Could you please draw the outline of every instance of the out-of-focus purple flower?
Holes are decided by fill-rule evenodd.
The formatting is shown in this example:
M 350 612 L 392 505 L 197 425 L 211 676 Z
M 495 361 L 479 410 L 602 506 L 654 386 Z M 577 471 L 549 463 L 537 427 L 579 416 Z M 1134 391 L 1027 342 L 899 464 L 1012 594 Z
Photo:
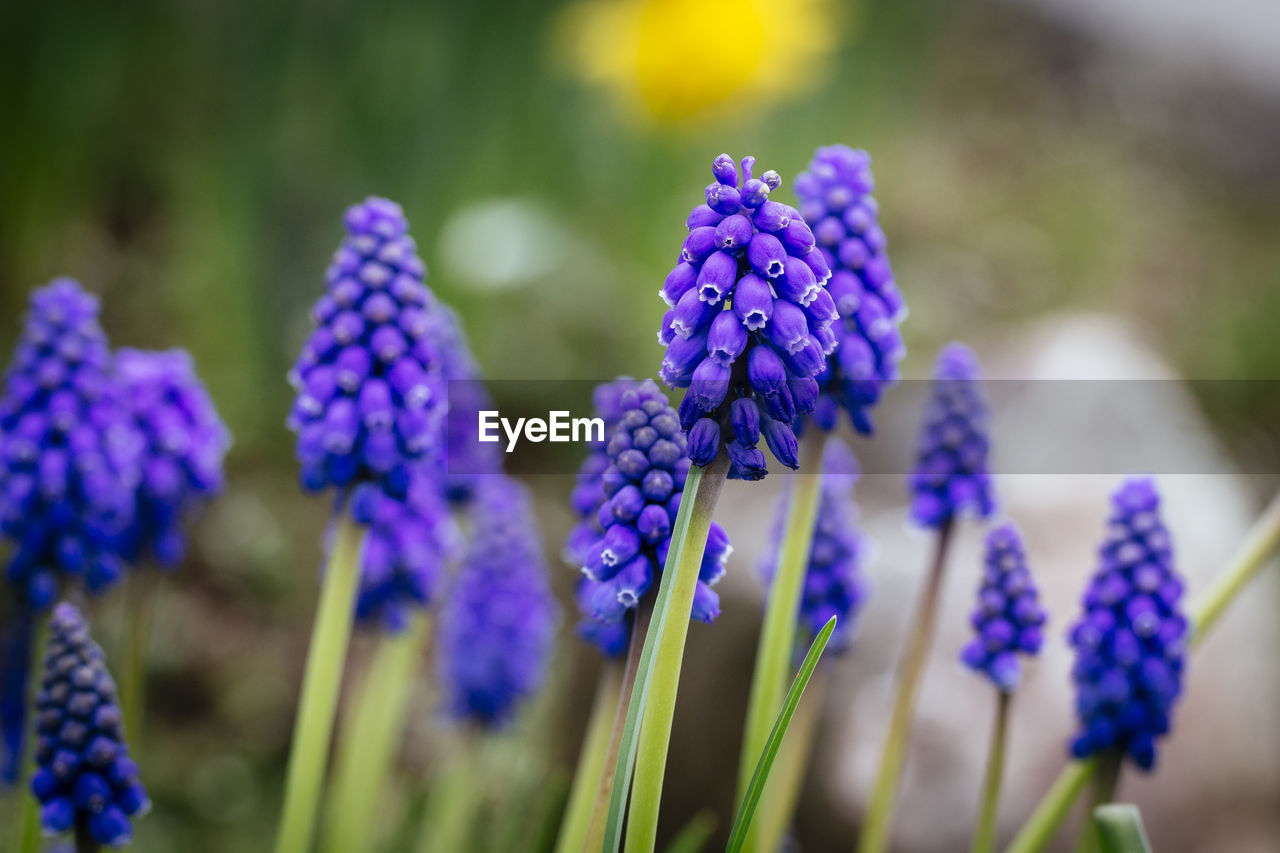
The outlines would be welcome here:
M 1018 655 L 1036 656 L 1041 649 L 1046 612 L 1039 602 L 1038 590 L 1028 568 L 1024 545 L 1018 529 L 1010 522 L 994 528 L 986 538 L 985 566 L 976 606 L 969 619 L 977 635 L 962 651 L 960 658 L 965 665 L 989 678 L 1000 691 L 1011 692 L 1020 682 L 1021 664 Z
M 60 579 L 81 579 L 91 592 L 101 592 L 120 577 L 119 538 L 132 521 L 141 442 L 113 378 L 107 340 L 98 323 L 98 300 L 64 277 L 34 291 L 13 361 L 5 375 L 4 392 L 0 400 L 0 528 L 16 545 L 7 572 L 23 599 L 38 610 L 49 606 L 57 595 Z
M 943 348 L 936 363 L 932 391 L 923 414 L 922 426 L 917 445 L 916 465 L 907 482 L 912 496 L 911 516 L 921 526 L 937 528 L 949 522 L 958 514 L 966 510 L 981 518 L 988 518 L 996 507 L 988 466 L 989 436 L 989 407 L 982 391 L 978 362 L 972 351 L 962 344 L 952 343 Z
M 5 615 L 6 620 L 0 631 L 0 783 L 11 785 L 16 781 L 22 751 L 27 695 L 27 688 L 33 626 L 32 615 L 22 608 L 18 613 Z
M 584 581 L 578 592 L 578 603 L 589 623 L 583 633 L 598 642 L 606 652 L 620 652 L 625 642 L 619 632 L 602 627 L 621 624 L 651 590 L 664 565 L 690 463 L 677 413 L 651 379 L 640 383 L 624 380 L 609 385 L 605 395 L 622 386 L 616 409 L 618 415 L 606 449 L 609 464 L 599 476 L 600 500 L 595 509 L 597 537 L 580 555 Z M 712 587 L 723 575 L 731 547 L 722 527 L 712 523 L 694 597 L 692 618 L 709 623 L 719 615 L 719 599 Z
M 146 813 L 150 804 L 126 743 L 113 680 L 105 667 L 102 652 L 89 636 L 88 629 L 76 608 L 64 602 L 55 607 L 50 624 L 50 638 L 36 710 L 36 770 L 31 779 L 31 790 L 41 805 L 40 820 L 46 833 L 59 834 L 70 831 L 78 822 L 83 822 L 94 842 L 118 848 L 132 840 L 132 818 Z
M 534 693 L 542 684 L 553 647 L 558 614 L 547 580 L 545 561 L 528 494 L 523 486 L 509 477 L 487 477 L 479 480 L 469 515 L 472 527 L 466 553 L 443 605 L 437 640 L 439 670 L 449 711 L 454 717 L 496 727 L 511 719 L 518 702 Z
M 823 430 L 833 430 L 840 410 L 847 412 L 855 429 L 869 435 L 874 429 L 869 411 L 877 404 L 884 389 L 898 379 L 898 363 L 906 353 L 898 327 L 907 310 L 894 279 L 887 255 L 887 239 L 878 222 L 878 204 L 872 196 L 874 184 L 868 152 L 839 145 L 818 148 L 808 170 L 796 178 L 795 191 L 800 201 L 799 210 L 810 227 L 826 265 L 833 271 L 827 287 L 840 318 L 831 328 L 839 341 L 836 350 L 828 356 L 825 370 L 817 377 L 821 390 L 811 419 Z
M 391 497 L 375 484 L 361 484 L 353 493 L 351 511 L 354 521 L 367 527 L 361 558 L 361 569 L 355 614 L 358 623 L 366 627 L 379 627 L 394 633 L 407 627 L 412 609 L 426 607 L 435 597 L 447 565 L 459 547 L 459 532 L 433 472 L 420 465 L 411 476 L 410 485 L 404 498 Z
M 1150 770 L 1156 762 L 1156 740 L 1170 731 L 1172 709 L 1181 692 L 1189 624 L 1182 610 L 1183 582 L 1174 569 L 1172 541 L 1160 517 L 1160 498 L 1152 479 L 1142 478 L 1127 480 L 1113 495 L 1106 535 L 1100 548 L 1098 569 L 1082 597 L 1083 614 L 1070 630 L 1069 639 L 1077 654 L 1072 676 L 1077 689 L 1076 708 L 1080 729 L 1070 747 L 1077 759 L 1112 750 L 1128 755 L 1141 769 Z
M 331 486 L 343 488 L 362 482 L 378 482 L 391 496 L 402 497 L 408 488 L 412 466 L 425 462 L 439 463 L 446 398 L 441 354 L 433 338 L 435 299 L 423 281 L 427 270 L 418 255 L 401 208 L 387 199 L 371 198 L 346 210 L 345 221 L 348 234 L 326 273 L 327 290 L 313 308 L 315 327 L 289 377 L 298 393 L 288 424 L 298 435 L 297 449 L 303 487 L 314 492 Z
M 161 567 L 172 568 L 181 561 L 186 545 L 181 528 L 182 517 L 197 504 L 220 494 L 224 483 L 222 464 L 231 438 L 205 388 L 197 376 L 190 355 L 180 348 L 155 353 L 123 348 L 116 352 L 115 363 L 122 394 L 144 443 L 141 458 L 142 479 L 138 486 L 135 518 L 123 537 L 122 555 L 133 563 L 150 554 Z
M 774 170 L 753 177 L 754 157 L 743 158 L 741 174 L 730 156 L 722 153 L 713 163 L 714 182 L 706 188 L 705 203 L 694 208 L 687 220 L 688 236 L 660 294 L 669 306 L 657 337 L 667 347 L 660 374 L 669 387 L 688 389 L 679 409 L 681 424 L 688 432 L 690 459 L 698 466 L 708 465 L 724 445 L 731 461 L 730 477 L 757 480 L 767 475 L 767 463 L 757 446 L 762 436 L 778 462 L 795 469 L 798 464 L 793 425 L 797 416 L 812 411 L 818 396 L 817 376 L 836 347 L 836 306 L 825 286 L 832 273 L 821 252 L 815 250 L 814 235 L 797 210 L 768 198 L 782 181 Z
M 865 538 L 858 526 L 858 509 L 852 497 L 852 490 L 858 478 L 857 461 L 848 447 L 836 439 L 829 439 L 824 452 L 824 469 L 816 521 L 799 607 L 799 624 L 805 648 L 834 615 L 838 621 L 828 644 L 832 652 L 845 652 L 856 635 L 858 614 L 869 596 L 870 586 L 863 569 L 867 547 Z M 778 501 L 771 541 L 760 562 L 761 574 L 770 587 L 777 570 L 783 529 L 790 502 L 789 488 Z

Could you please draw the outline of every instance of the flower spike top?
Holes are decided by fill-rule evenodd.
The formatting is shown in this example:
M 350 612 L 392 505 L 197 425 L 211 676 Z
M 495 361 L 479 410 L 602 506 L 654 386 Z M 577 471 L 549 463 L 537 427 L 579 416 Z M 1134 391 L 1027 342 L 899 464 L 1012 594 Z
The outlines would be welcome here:
M 849 649 L 857 630 L 857 617 L 871 590 L 863 569 L 867 542 L 858 527 L 858 509 L 852 498 L 852 489 L 858 478 L 858 465 L 850 449 L 840 441 L 831 438 L 824 450 L 824 463 L 817 517 L 799 605 L 799 623 L 804 639 L 797 647 L 804 650 L 832 616 L 838 618 L 828 646 L 834 653 Z M 770 586 L 778 565 L 782 533 L 790 499 L 788 490 L 779 499 L 769 548 L 761 555 L 760 572 Z
M 427 270 L 418 255 L 401 208 L 387 199 L 371 198 L 346 210 L 347 236 L 326 273 L 327 291 L 313 307 L 314 329 L 289 377 L 299 393 L 287 423 L 298 435 L 297 451 L 303 486 L 311 491 L 375 480 L 399 498 L 409 486 L 409 468 L 440 451 L 445 401 L 440 355 L 431 335 L 435 299 L 423 281 Z
M 131 818 L 143 815 L 151 805 L 138 777 L 138 767 L 129 756 L 113 681 L 105 666 L 102 653 L 89 635 L 88 629 L 78 610 L 66 602 L 57 605 L 51 617 L 49 642 L 36 709 L 36 770 L 31 779 L 31 790 L 41 805 L 41 823 L 47 834 L 63 834 L 81 822 L 95 843 L 116 847 L 126 845 L 132 838 Z
M 196 372 L 190 355 L 180 348 L 157 353 L 122 348 L 116 352 L 116 368 L 123 393 L 144 442 L 141 464 L 142 478 L 138 488 L 135 519 L 126 534 L 122 550 L 125 557 L 134 563 L 148 551 L 162 567 L 171 568 L 181 562 L 185 542 L 180 526 L 184 513 L 197 503 L 219 494 L 223 487 L 223 459 L 232 439 Z
M 438 637 L 438 661 L 448 710 L 454 717 L 492 727 L 508 722 L 519 702 L 534 693 L 543 682 L 553 647 L 558 617 L 553 596 L 547 582 L 545 560 L 526 488 L 507 476 L 481 478 L 471 510 L 472 529 L 467 551 L 443 606 Z
M 618 400 L 621 415 L 607 445 L 609 464 L 600 477 L 604 498 L 595 515 L 601 533 L 586 551 L 582 569 L 586 581 L 579 593 L 579 603 L 589 619 L 610 626 L 620 622 L 654 586 L 654 580 L 663 569 L 690 462 L 686 454 L 685 440 L 677 414 L 655 383 L 647 379 L 626 389 Z M 731 548 L 726 534 L 718 524 L 712 522 L 692 604 L 692 618 L 710 623 L 720 614 L 719 599 L 711 587 L 722 578 Z
M 12 363 L 6 373 L 0 404 L 0 529 L 16 544 L 7 574 L 29 605 L 43 610 L 56 599 L 60 578 L 81 578 L 92 593 L 104 590 L 122 575 L 117 549 L 120 535 L 132 520 L 141 442 L 114 382 L 107 340 L 98 323 L 99 302 L 74 281 L 63 277 L 34 292 Z
M 907 482 L 912 495 L 911 517 L 923 527 L 940 528 L 966 509 L 981 518 L 988 518 L 995 510 L 995 500 L 988 470 L 989 428 L 989 407 L 981 388 L 978 362 L 973 352 L 962 344 L 950 343 L 941 350 L 935 368 L 933 387 L 923 415 L 922 429 L 918 439 L 916 465 Z
M 1156 762 L 1155 740 L 1169 732 L 1172 709 L 1181 691 L 1189 623 L 1182 609 L 1183 582 L 1174 569 L 1172 541 L 1160 517 L 1160 498 L 1152 479 L 1140 478 L 1126 481 L 1114 494 L 1106 535 L 1099 551 L 1099 567 L 1082 598 L 1083 612 L 1068 636 L 1077 653 L 1072 675 L 1077 689 L 1076 709 L 1081 728 L 1071 745 L 1072 754 L 1081 759 L 1112 749 L 1128 755 L 1141 769 L 1150 770 Z
M 1018 529 L 1010 522 L 994 528 L 986 538 L 985 566 L 977 603 L 970 620 L 977 635 L 962 651 L 960 659 L 965 665 L 989 678 L 1000 691 L 1010 692 L 1017 687 L 1021 673 L 1019 654 L 1034 656 L 1041 650 L 1046 613 L 1039 601 L 1038 591 L 1028 568 L 1024 545 Z
M 795 189 L 805 221 L 809 224 L 824 260 L 833 271 L 827 286 L 840 316 L 833 329 L 840 343 L 818 378 L 821 391 L 812 417 L 821 430 L 834 430 L 841 409 L 847 412 L 855 429 L 868 435 L 874 430 L 869 411 L 877 404 L 884 389 L 898 380 L 898 363 L 906 352 L 897 326 L 906 315 L 906 306 L 894 280 L 887 254 L 887 241 L 878 221 L 878 205 L 871 195 L 874 185 L 868 153 L 841 145 L 818 148 L 808 170 L 796 178 Z
M 813 410 L 819 392 L 817 379 L 838 340 L 831 326 L 837 318 L 836 306 L 825 285 L 831 273 L 808 225 L 795 209 L 768 198 L 782 181 L 774 170 L 753 178 L 754 157 L 743 158 L 741 180 L 734 159 L 723 153 L 713 163 L 714 182 L 706 188 L 706 202 L 694 208 L 687 220 L 688 233 L 677 263 L 659 293 L 669 306 L 657 337 L 667 347 L 660 374 L 668 387 L 689 389 L 679 408 L 681 424 L 688 431 L 689 457 L 698 466 L 708 465 L 726 443 L 731 477 L 756 480 L 768 474 L 765 457 L 757 447 L 762 434 L 774 458 L 791 469 L 798 466 L 794 419 Z

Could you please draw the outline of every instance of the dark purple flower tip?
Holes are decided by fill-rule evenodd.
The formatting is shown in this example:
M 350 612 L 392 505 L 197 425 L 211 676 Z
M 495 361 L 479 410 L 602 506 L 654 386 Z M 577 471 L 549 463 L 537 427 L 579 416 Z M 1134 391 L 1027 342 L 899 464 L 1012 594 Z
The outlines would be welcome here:
M 693 426 L 688 435 L 689 448 L 688 452 L 690 460 L 696 465 L 705 466 L 713 460 L 718 450 L 720 439 L 720 426 L 713 418 L 700 418 Z
M 50 622 L 50 639 L 44 663 L 44 675 L 36 706 L 40 741 L 36 751 L 37 769 L 31 780 L 31 791 L 41 804 L 42 827 L 50 834 L 66 833 L 77 821 L 84 821 L 94 842 L 114 847 L 129 841 L 132 831 L 130 816 L 143 815 L 150 805 L 139 779 L 137 766 L 129 757 L 116 700 L 116 690 L 98 646 L 93 641 L 79 612 L 65 601 L 55 606 Z
M 116 355 L 116 368 L 123 395 L 143 442 L 141 458 L 143 476 L 137 491 L 135 519 L 124 535 L 122 551 L 125 558 L 136 562 L 148 553 L 163 567 L 174 567 L 180 560 L 185 547 L 180 522 L 193 507 L 219 494 L 223 487 L 223 460 L 232 440 L 213 403 L 195 371 L 193 360 L 185 350 L 177 349 L 161 352 L 120 349 Z
M 1028 569 L 1022 537 L 1014 525 L 1007 523 L 994 528 L 987 536 L 985 566 L 978 594 L 978 603 L 969 620 L 979 637 L 963 649 L 960 660 L 972 669 L 987 676 L 1000 691 L 1012 691 L 1018 684 L 1021 669 L 1016 654 L 1036 655 L 1039 651 L 1041 632 L 1047 616 L 1039 603 L 1037 589 Z
M 142 453 L 143 439 L 135 427 L 114 372 L 107 341 L 98 323 L 98 301 L 71 279 L 59 279 L 32 292 L 29 310 L 0 394 L 0 531 L 14 543 L 7 574 L 27 606 L 44 610 L 57 596 L 60 579 L 82 579 L 90 592 L 102 592 L 120 576 L 118 553 L 121 535 L 133 521 L 136 491 L 143 478 Z M 154 465 L 148 469 L 154 483 L 162 486 L 175 477 Z
M 1156 758 L 1155 741 L 1169 732 L 1172 710 L 1181 692 L 1188 620 L 1181 608 L 1181 581 L 1174 570 L 1171 538 L 1160 517 L 1159 495 L 1152 480 L 1143 478 L 1127 480 L 1112 496 L 1107 532 L 1100 549 L 1098 570 L 1082 597 L 1083 613 L 1067 635 L 1077 654 L 1072 676 L 1077 689 L 1076 708 L 1081 730 L 1070 745 L 1074 755 L 1083 758 L 1108 750 L 1119 750 L 1145 771 L 1153 768 Z M 1170 596 L 1150 596 L 1144 589 L 1168 585 Z M 1040 639 L 1033 635 L 1026 642 L 1035 644 Z
M 960 344 L 949 344 L 940 352 L 930 397 L 926 404 L 917 445 L 916 465 L 908 480 L 911 497 L 911 517 L 922 526 L 939 528 L 964 510 L 984 519 L 994 512 L 995 500 L 988 468 L 989 410 L 981 385 L 977 361 L 971 350 Z
M 469 719 L 486 726 L 500 726 L 512 718 L 520 701 L 532 695 L 543 683 L 553 647 L 558 619 L 554 597 L 549 587 L 539 534 L 527 491 L 516 480 L 500 475 L 480 479 L 468 512 L 471 531 L 462 563 L 453 579 L 451 593 L 443 602 L 437 639 L 438 667 L 449 711 L 458 719 Z
M 858 528 L 858 510 L 852 498 L 852 490 L 858 476 L 858 465 L 850 449 L 837 439 L 830 439 L 824 452 L 822 481 L 816 522 L 799 607 L 799 622 L 803 635 L 798 645 L 806 646 L 833 615 L 838 619 L 831 641 L 832 651 L 845 652 L 856 634 L 858 614 L 871 591 L 863 567 L 867 548 L 864 537 Z M 789 488 L 778 501 L 769 548 L 764 551 L 759 568 L 767 584 L 771 584 L 777 569 L 781 537 L 790 499 Z
M 328 288 L 313 314 L 317 323 L 290 376 L 299 393 L 288 422 L 297 435 L 303 487 L 313 490 L 373 481 L 385 485 L 400 471 L 443 454 L 446 396 L 445 365 L 453 355 L 449 349 L 450 318 L 441 318 L 433 296 L 423 281 L 426 273 L 399 207 L 383 199 L 370 199 L 347 210 L 347 236 L 326 273 Z M 375 392 L 364 391 L 371 383 L 380 386 Z

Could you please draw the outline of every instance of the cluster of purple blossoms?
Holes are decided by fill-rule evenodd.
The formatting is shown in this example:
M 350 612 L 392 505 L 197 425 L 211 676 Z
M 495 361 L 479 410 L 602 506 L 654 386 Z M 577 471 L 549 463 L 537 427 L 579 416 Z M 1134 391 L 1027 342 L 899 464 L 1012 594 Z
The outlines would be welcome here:
M 1021 674 L 1020 654 L 1035 656 L 1041 649 L 1046 612 L 1039 601 L 1038 591 L 1028 567 L 1022 536 L 1013 524 L 1007 523 L 994 528 L 986 538 L 985 566 L 976 606 L 969 620 L 977 635 L 962 651 L 960 658 L 965 665 L 989 678 L 999 690 L 1009 692 L 1016 688 Z
M 921 432 L 918 439 L 916 465 L 908 480 L 911 493 L 911 517 L 923 527 L 940 528 L 948 523 L 965 509 L 985 519 L 995 511 L 995 500 L 988 468 L 989 436 L 989 408 L 981 388 L 978 362 L 973 352 L 962 344 L 950 343 L 941 350 L 935 368 L 932 390 L 924 412 Z
M 129 758 L 114 683 L 104 664 L 102 652 L 92 640 L 80 613 L 68 603 L 58 604 L 50 620 L 50 635 L 42 685 L 36 704 L 36 770 L 31 779 L 31 790 L 41 805 L 41 822 L 46 833 L 61 834 L 81 824 L 95 843 L 120 847 L 132 839 L 131 817 L 141 816 L 151 805 L 138 778 L 138 766 Z
M 824 463 L 818 509 L 799 607 L 799 623 L 806 647 L 834 615 L 837 623 L 829 642 L 830 651 L 837 652 L 847 650 L 856 634 L 858 614 L 869 596 L 870 586 L 863 570 L 867 547 L 865 538 L 858 527 L 858 509 L 852 498 L 852 490 L 858 478 L 857 462 L 848 446 L 832 438 L 824 450 Z M 777 570 L 783 529 L 791 497 L 788 490 L 779 499 L 770 545 L 761 560 L 760 572 L 770 586 Z
M 812 230 L 819 252 L 832 272 L 827 288 L 840 316 L 833 328 L 839 344 L 818 379 L 820 392 L 812 420 L 823 430 L 834 430 L 841 409 L 847 412 L 855 429 L 868 435 L 874 430 L 869 411 L 877 404 L 884 389 L 898 380 L 898 363 L 906 353 L 898 327 L 906 315 L 906 306 L 894 280 L 887 254 L 887 239 L 878 222 L 878 204 L 871 195 L 874 185 L 868 153 L 841 145 L 818 148 L 808 170 L 797 177 L 794 185 L 801 213 Z
M 16 545 L 7 573 L 30 607 L 47 608 L 58 595 L 59 577 L 82 579 L 90 592 L 102 591 L 120 577 L 123 568 L 118 553 L 120 536 L 132 521 L 142 442 L 115 385 L 107 340 L 98 323 L 98 301 L 71 279 L 58 279 L 32 293 L 30 307 L 0 401 L 0 528 Z
M 361 558 L 360 575 L 355 614 L 357 622 L 366 627 L 380 627 L 395 634 L 407 627 L 412 609 L 425 607 L 434 599 L 447 564 L 458 548 L 459 533 L 436 479 L 428 469 L 415 469 L 404 498 L 392 497 L 373 484 L 362 484 L 354 489 L 350 512 L 354 521 L 367 527 Z
M 588 583 L 579 592 L 579 600 L 589 618 L 605 625 L 619 624 L 650 589 L 663 568 L 690 464 L 678 416 L 654 382 L 648 380 L 625 389 L 618 401 L 621 415 L 607 445 L 609 464 L 599 477 L 604 499 L 596 511 L 596 521 L 602 532 L 586 551 L 582 571 Z M 710 623 L 720 614 L 719 598 L 712 588 L 723 576 L 731 547 L 723 528 L 712 522 L 693 600 L 692 618 Z
M 405 495 L 413 466 L 439 452 L 445 401 L 441 356 L 432 335 L 435 298 L 424 283 L 425 266 L 418 256 L 401 208 L 387 199 L 371 198 L 348 209 L 344 218 L 348 234 L 326 273 L 327 289 L 312 310 L 316 325 L 289 377 L 299 393 L 287 423 L 298 435 L 297 453 L 304 487 L 312 491 L 369 481 L 378 482 L 391 496 Z
M 1144 771 L 1154 767 L 1156 756 L 1155 740 L 1169 732 L 1172 709 L 1181 691 L 1189 623 L 1182 610 L 1183 581 L 1174 570 L 1172 541 L 1159 515 L 1160 498 L 1152 480 L 1143 478 L 1126 481 L 1113 495 L 1106 536 L 1099 550 L 1099 567 L 1082 598 L 1083 614 L 1069 632 L 1070 641 L 1077 651 L 1072 675 L 1077 689 L 1076 709 L 1081 728 L 1070 747 L 1078 759 L 1112 750 L 1129 756 Z
M 555 602 L 547 581 L 545 561 L 528 493 L 517 481 L 502 475 L 479 480 L 470 513 L 472 529 L 468 548 L 442 609 L 438 636 L 438 661 L 448 709 L 456 717 L 495 727 L 510 719 L 519 701 L 533 693 L 544 680 L 554 642 L 558 618 Z
M 694 208 L 687 220 L 688 236 L 660 294 L 671 308 L 664 314 L 658 340 L 667 347 L 659 375 L 672 388 L 688 388 L 679 410 L 681 425 L 687 430 L 690 460 L 701 467 L 711 463 L 725 442 L 731 463 L 730 477 L 755 480 L 767 475 L 766 459 L 757 446 L 762 434 L 772 454 L 786 467 L 797 468 L 797 443 L 793 428 L 796 418 L 813 410 L 819 391 L 817 379 L 838 342 L 832 326 L 839 314 L 825 285 L 832 272 L 803 217 L 793 208 L 767 198 L 782 182 L 774 170 L 753 178 L 754 157 L 743 158 L 741 180 L 734 160 L 725 153 L 713 162 L 714 182 L 706 188 L 706 202 Z
M 124 557 L 134 563 L 149 552 L 162 567 L 171 568 L 181 562 L 185 544 L 180 524 L 184 515 L 197 502 L 215 497 L 223 489 L 223 460 L 231 438 L 205 388 L 195 373 L 193 361 L 186 351 L 177 349 L 161 352 L 120 349 L 116 354 L 116 371 L 120 386 L 143 442 L 135 519 L 125 534 L 121 550 Z

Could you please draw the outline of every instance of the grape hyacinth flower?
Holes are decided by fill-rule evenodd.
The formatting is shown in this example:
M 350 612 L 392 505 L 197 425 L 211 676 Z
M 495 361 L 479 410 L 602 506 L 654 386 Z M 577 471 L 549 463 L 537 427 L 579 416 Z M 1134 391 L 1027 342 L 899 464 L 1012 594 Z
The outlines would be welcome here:
M 832 273 L 827 286 L 840 317 L 832 327 L 839 344 L 817 379 L 821 390 L 811 419 L 823 430 L 835 429 L 840 411 L 846 411 L 855 430 L 868 435 L 874 430 L 870 414 L 885 389 L 899 379 L 898 363 L 906 353 L 898 327 L 906 315 L 906 307 L 888 262 L 886 237 L 878 222 L 879 206 L 872 196 L 874 181 L 867 152 L 840 145 L 818 148 L 807 171 L 796 177 L 795 186 L 801 214 L 812 230 L 819 251 Z
M 1077 656 L 1072 675 L 1077 689 L 1076 709 L 1081 729 L 1070 746 L 1077 759 L 1112 751 L 1130 757 L 1139 768 L 1150 771 L 1156 763 L 1156 741 L 1170 731 L 1172 709 L 1181 692 L 1189 625 L 1182 608 L 1183 582 L 1174 569 L 1172 541 L 1160 517 L 1160 497 L 1152 479 L 1139 478 L 1126 481 L 1113 495 L 1106 536 L 1099 550 L 1099 567 L 1082 598 L 1084 612 L 1068 634 Z
M 126 533 L 121 553 L 132 563 L 149 553 L 161 567 L 172 568 L 180 562 L 186 546 L 179 522 L 196 503 L 215 497 L 224 486 L 222 463 L 231 437 L 195 370 L 190 354 L 180 348 L 157 353 L 125 348 L 116 352 L 115 363 L 121 389 L 143 441 L 141 460 L 142 479 L 138 487 L 135 520 Z
M 962 651 L 960 659 L 966 666 L 984 675 L 1002 692 L 1012 691 L 1020 681 L 1021 667 L 1018 655 L 1036 656 L 1040 651 L 1046 614 L 1040 602 L 1037 588 L 1028 568 L 1022 536 L 1013 524 L 1007 523 L 994 528 L 986 538 L 985 565 L 977 605 L 971 615 L 970 622 L 977 635 Z
M 432 337 L 435 298 L 424 282 L 426 267 L 418 255 L 400 206 L 386 199 L 371 198 L 348 209 L 344 218 L 348 233 L 326 273 L 327 291 L 313 307 L 314 329 L 289 377 L 299 394 L 287 423 L 297 433 L 302 485 L 311 492 L 369 481 L 380 483 L 393 496 L 402 497 L 408 489 L 411 467 L 439 453 L 446 399 L 440 352 Z
M 468 547 L 442 611 L 438 639 L 438 661 L 448 709 L 455 718 L 494 728 L 510 720 L 520 700 L 531 696 L 543 682 L 551 655 L 558 616 L 554 600 L 547 582 L 545 562 L 529 497 L 524 487 L 509 477 L 492 477 L 479 483 L 471 514 L 473 524 Z
M 117 847 L 128 843 L 132 836 L 132 819 L 146 813 L 150 804 L 125 741 L 114 683 L 105 666 L 102 652 L 92 639 L 78 610 L 66 602 L 56 605 L 50 623 L 50 634 L 41 689 L 37 701 L 37 770 L 31 779 L 31 790 L 41 805 L 40 821 L 47 834 L 59 834 L 73 830 L 99 844 Z
M 829 440 L 824 450 L 824 464 L 817 518 L 805 572 L 799 609 L 799 626 L 803 634 L 797 647 L 807 648 L 833 615 L 838 619 L 827 647 L 829 652 L 838 653 L 848 649 L 856 633 L 857 617 L 869 594 L 869 583 L 862 568 L 867 549 L 865 538 L 858 527 L 858 509 L 852 498 L 852 490 L 858 478 L 857 462 L 848 446 L 836 440 Z M 759 569 L 768 585 L 777 572 L 783 528 L 790 502 L 790 495 L 784 492 L 778 503 L 771 543 L 764 555 Z
M 115 384 L 107 340 L 98 323 L 99 301 L 73 280 L 62 277 L 33 292 L 14 360 L 6 373 L 0 404 L 0 528 L 16 545 L 7 573 L 26 603 L 37 609 L 47 608 L 58 594 L 59 580 L 81 579 L 90 592 L 102 592 L 122 576 L 118 549 L 121 534 L 133 520 L 134 491 L 139 480 L 140 439 Z
M 604 499 L 597 509 L 596 521 L 602 532 L 586 551 L 582 569 L 587 582 L 585 609 L 589 618 L 605 625 L 617 624 L 639 604 L 663 569 L 690 464 L 677 413 L 651 379 L 625 389 L 617 402 L 621 415 L 607 445 L 609 465 L 599 477 Z M 719 615 L 719 598 L 711 587 L 722 578 L 731 547 L 723 529 L 712 521 L 693 598 L 692 619 L 710 623 Z
M 917 445 L 917 460 L 908 482 L 912 495 L 911 516 L 921 526 L 940 529 L 964 510 L 982 518 L 990 517 L 996 507 L 988 466 L 989 436 L 989 408 L 981 388 L 978 362 L 972 350 L 962 344 L 950 343 L 941 350 L 935 368 L 932 390 L 923 415 L 923 422 Z
M 742 159 L 741 183 L 737 164 L 725 153 L 713 161 L 714 182 L 706 188 L 706 202 L 694 208 L 686 222 L 689 233 L 660 294 L 670 307 L 663 318 L 658 340 L 667 348 L 659 375 L 669 387 L 689 389 L 679 408 L 681 424 L 688 432 L 689 457 L 697 466 L 706 467 L 725 444 L 731 461 L 729 477 L 756 480 L 767 475 L 766 459 L 757 446 L 762 435 L 775 459 L 790 468 L 798 468 L 797 443 L 793 428 L 797 416 L 811 412 L 818 397 L 818 376 L 836 345 L 837 308 L 825 285 L 832 273 L 807 224 L 795 209 L 768 198 L 782 181 L 774 170 L 753 178 L 754 157 Z
M 442 375 L 447 383 L 447 409 L 444 425 L 444 468 L 445 498 L 454 506 L 464 507 L 472 498 L 478 478 L 502 474 L 501 454 L 497 444 L 478 441 L 476 430 L 479 412 L 496 408 L 483 382 L 481 373 L 456 313 L 443 303 L 437 303 L 432 314 L 432 337 L 440 355 Z

